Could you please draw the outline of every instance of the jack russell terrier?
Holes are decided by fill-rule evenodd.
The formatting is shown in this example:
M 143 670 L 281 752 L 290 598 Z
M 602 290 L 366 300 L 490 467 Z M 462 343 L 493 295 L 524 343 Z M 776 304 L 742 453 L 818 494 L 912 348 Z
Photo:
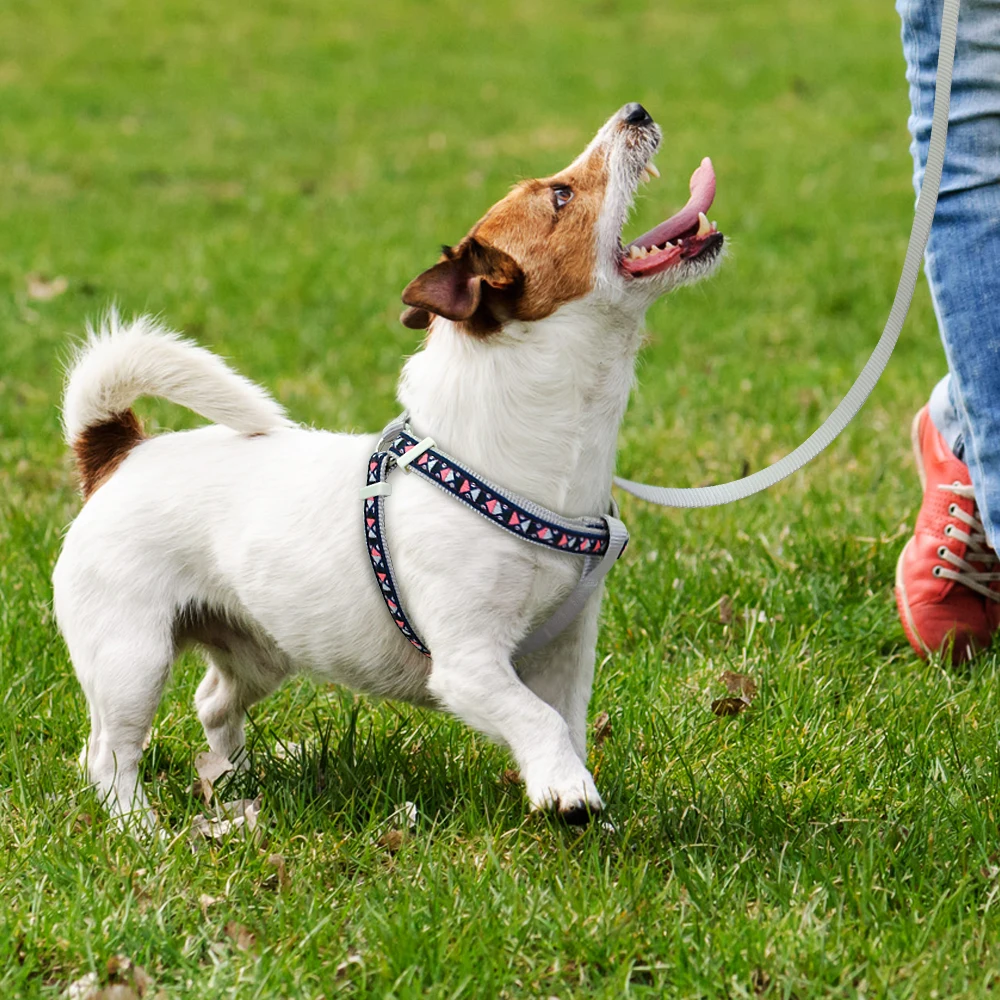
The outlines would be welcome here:
M 91 731 L 80 760 L 113 814 L 138 829 L 156 826 L 138 775 L 139 758 L 172 665 L 182 649 L 196 643 L 208 666 L 194 699 L 211 751 L 238 760 L 243 750 L 245 711 L 296 672 L 376 695 L 446 710 L 510 749 L 532 805 L 581 823 L 603 806 L 586 762 L 586 719 L 593 678 L 601 587 L 595 587 L 577 616 L 536 651 L 519 655 L 520 643 L 571 594 L 581 573 L 577 553 L 524 541 L 489 524 L 485 509 L 468 510 L 418 475 L 397 475 L 383 488 L 372 470 L 383 446 L 374 435 L 335 434 L 296 426 L 272 398 L 209 352 L 160 328 L 148 317 L 123 324 L 113 311 L 83 346 L 70 369 L 63 406 L 64 431 L 76 457 L 86 503 L 67 533 L 53 577 L 55 613 L 90 709 Z M 716 182 L 707 158 L 691 178 L 691 199 L 683 210 L 626 246 L 620 237 L 639 183 L 651 173 L 662 132 L 642 106 L 633 102 L 614 115 L 570 166 L 550 177 L 520 183 L 403 292 L 405 325 L 428 331 L 424 347 L 404 365 L 398 395 L 412 425 L 482 476 L 476 490 L 499 483 L 490 510 L 551 514 L 556 535 L 570 522 L 595 525 L 609 509 L 618 430 L 630 395 L 646 310 L 660 295 L 713 273 L 721 258 L 723 237 L 706 218 Z M 147 437 L 130 405 L 141 395 L 159 396 L 189 408 L 213 423 L 197 430 Z M 394 603 L 373 559 L 374 504 L 383 508 L 381 544 L 392 552 Z M 421 441 L 420 457 L 436 453 Z

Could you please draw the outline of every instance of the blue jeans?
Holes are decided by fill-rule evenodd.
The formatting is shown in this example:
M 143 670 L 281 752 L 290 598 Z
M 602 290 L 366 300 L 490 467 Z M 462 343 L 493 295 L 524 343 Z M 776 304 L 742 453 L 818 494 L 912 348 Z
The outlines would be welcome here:
M 924 262 L 950 372 L 932 394 L 930 413 L 936 427 L 969 467 L 978 506 L 990 544 L 996 549 L 1000 540 L 1000 0 L 962 0 L 942 189 Z M 931 127 L 943 0 L 896 0 L 902 23 L 902 35 L 912 112 L 909 122 L 916 191 L 922 183 Z

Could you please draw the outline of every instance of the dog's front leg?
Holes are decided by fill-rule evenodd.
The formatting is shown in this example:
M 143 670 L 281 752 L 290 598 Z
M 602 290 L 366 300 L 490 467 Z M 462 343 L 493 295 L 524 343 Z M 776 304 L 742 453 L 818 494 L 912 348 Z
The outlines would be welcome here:
M 595 785 L 578 752 L 566 721 L 561 714 L 529 689 L 515 671 L 508 655 L 486 648 L 468 648 L 451 652 L 436 650 L 429 681 L 429 690 L 441 704 L 471 726 L 508 746 L 518 764 L 532 808 L 555 809 L 569 822 L 582 823 L 604 806 Z
M 592 596 L 576 620 L 539 652 L 523 658 L 518 664 L 518 672 L 528 687 L 561 715 L 567 724 L 575 751 L 585 765 L 587 760 L 587 716 L 593 681 L 601 593 Z

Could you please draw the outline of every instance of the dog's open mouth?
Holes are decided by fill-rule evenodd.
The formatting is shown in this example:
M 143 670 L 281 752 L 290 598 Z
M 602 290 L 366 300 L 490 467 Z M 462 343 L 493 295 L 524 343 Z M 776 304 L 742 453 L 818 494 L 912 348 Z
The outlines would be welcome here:
M 704 257 L 714 257 L 724 243 L 724 237 L 706 215 L 715 197 L 716 180 L 711 160 L 706 157 L 691 177 L 690 186 L 691 197 L 683 209 L 651 230 L 622 247 L 621 269 L 626 275 L 634 277 L 648 277 L 662 272 L 682 262 Z

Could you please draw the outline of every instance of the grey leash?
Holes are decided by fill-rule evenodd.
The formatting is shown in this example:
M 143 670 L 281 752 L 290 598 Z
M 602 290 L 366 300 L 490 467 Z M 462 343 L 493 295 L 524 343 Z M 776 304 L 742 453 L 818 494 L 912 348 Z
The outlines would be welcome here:
M 948 128 L 952 75 L 957 34 L 960 0 L 944 0 L 932 128 L 926 167 L 902 272 L 888 320 L 873 353 L 845 397 L 822 425 L 801 445 L 774 464 L 742 479 L 722 484 L 696 488 L 668 488 L 615 477 L 615 485 L 645 501 L 662 506 L 684 508 L 718 506 L 748 497 L 774 485 L 814 459 L 843 431 L 860 409 L 876 385 L 891 356 L 909 309 L 935 214 L 944 161 Z

